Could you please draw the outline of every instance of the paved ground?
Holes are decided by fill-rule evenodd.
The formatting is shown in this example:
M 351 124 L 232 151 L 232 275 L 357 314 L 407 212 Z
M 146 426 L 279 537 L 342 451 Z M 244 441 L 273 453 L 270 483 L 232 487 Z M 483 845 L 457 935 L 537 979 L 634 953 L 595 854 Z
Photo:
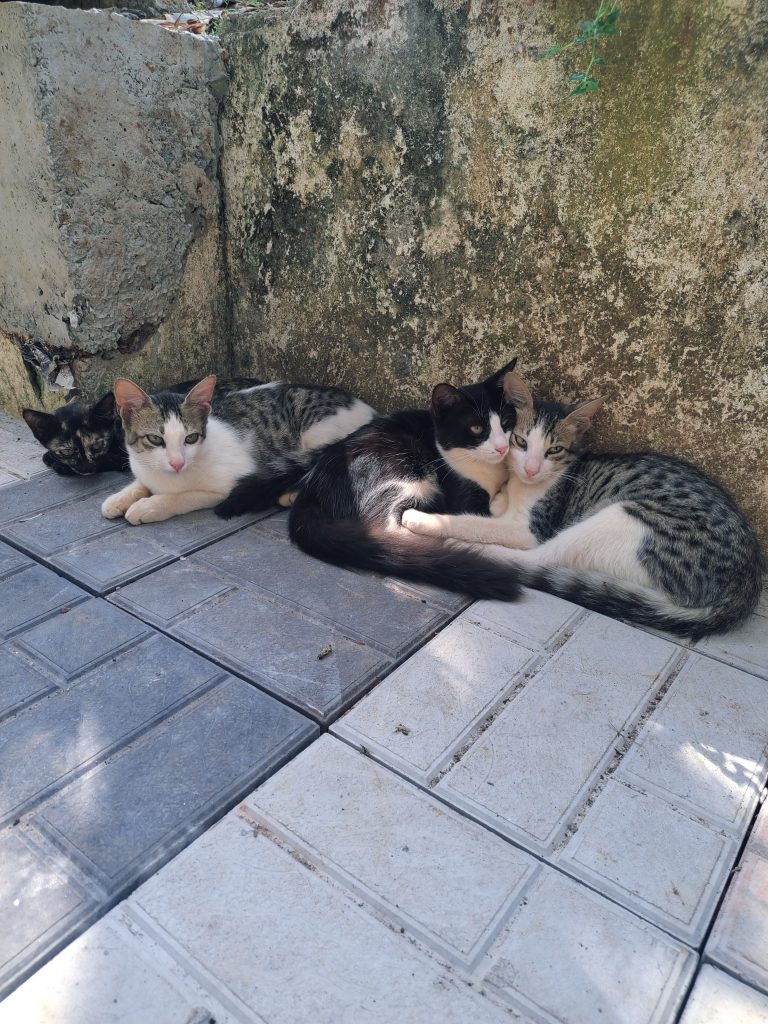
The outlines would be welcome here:
M 114 480 L 63 480 L 40 470 L 39 451 L 8 420 L 0 424 L 0 541 L 0 976 L 0 1023 L 115 1024 L 234 1022 L 562 1022 L 566 1024 L 768 1024 L 768 809 L 758 812 L 768 770 L 768 605 L 741 632 L 691 648 L 534 593 L 515 606 L 461 602 L 446 594 L 334 569 L 309 560 L 287 545 L 282 515 L 225 525 L 206 514 L 137 529 L 100 520 L 97 507 Z

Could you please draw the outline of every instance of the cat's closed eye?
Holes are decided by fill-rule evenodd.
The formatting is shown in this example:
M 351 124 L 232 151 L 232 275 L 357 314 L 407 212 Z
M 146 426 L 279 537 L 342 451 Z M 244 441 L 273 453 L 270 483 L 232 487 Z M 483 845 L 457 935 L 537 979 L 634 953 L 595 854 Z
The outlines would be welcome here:
M 74 445 L 65 445 L 56 448 L 56 454 L 66 457 L 74 454 Z

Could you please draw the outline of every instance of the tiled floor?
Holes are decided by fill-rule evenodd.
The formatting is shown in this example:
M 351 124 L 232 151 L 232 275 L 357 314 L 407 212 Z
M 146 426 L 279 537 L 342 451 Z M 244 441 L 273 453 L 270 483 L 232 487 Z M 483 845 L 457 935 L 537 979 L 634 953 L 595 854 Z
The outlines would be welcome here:
M 101 522 L 97 508 L 112 480 L 62 480 L 46 473 L 0 489 L 0 778 L 0 958 L 7 997 L 0 1007 L 0 1023 L 113 1024 L 236 1022 L 521 1022 L 533 1024 L 768 1024 L 768 807 L 757 815 L 768 772 L 768 608 L 736 634 L 689 647 L 538 594 L 513 605 L 463 602 L 449 595 L 323 566 L 289 547 L 283 515 L 226 525 L 203 513 L 163 525 L 135 528 Z M 34 472 L 14 448 L 7 475 L 18 482 Z

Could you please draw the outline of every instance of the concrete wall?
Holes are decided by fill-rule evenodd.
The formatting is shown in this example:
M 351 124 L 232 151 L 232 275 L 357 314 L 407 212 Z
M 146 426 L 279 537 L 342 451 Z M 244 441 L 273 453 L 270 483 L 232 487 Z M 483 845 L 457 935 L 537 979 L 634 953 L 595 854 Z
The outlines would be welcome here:
M 227 20 L 222 37 L 232 78 L 223 123 L 227 240 L 237 370 L 346 383 L 383 408 L 423 400 L 436 380 L 467 381 L 516 354 L 535 387 L 552 397 L 609 396 L 597 440 L 621 448 L 651 446 L 689 458 L 729 485 L 768 539 L 767 232 L 768 14 L 764 3 L 745 0 L 651 0 L 622 6 L 622 34 L 605 47 L 610 66 L 599 94 L 583 100 L 566 99 L 567 65 L 537 59 L 550 44 L 568 39 L 592 6 L 582 0 L 400 0 L 308 0 L 294 12 L 246 14 Z
M 51 357 L 48 372 L 34 381 L 42 401 L 62 365 L 87 387 L 109 386 L 116 375 L 127 372 L 147 382 L 202 374 L 228 362 L 220 215 L 218 107 L 227 83 L 216 41 L 172 33 L 115 15 L 20 3 L 0 4 L 0 104 L 4 119 L 0 135 L 0 203 L 3 237 L 0 258 L 0 341 L 4 362 L 14 361 L 8 346 L 34 353 L 35 348 Z
M 729 485 L 768 539 L 767 421 L 768 253 L 768 11 L 764 0 L 650 0 L 626 6 L 600 93 L 579 101 L 566 98 L 568 65 L 537 59 L 554 42 L 568 39 L 591 5 L 581 0 L 305 0 L 294 9 L 269 8 L 225 16 L 220 44 L 107 14 L 20 3 L 0 3 L 0 210 L 0 367 L 7 368 L 0 403 L 14 409 L 37 390 L 40 402 L 56 401 L 49 387 L 62 366 L 93 391 L 125 372 L 148 384 L 218 370 L 344 383 L 385 409 L 425 399 L 434 381 L 469 381 L 517 353 L 523 370 L 542 393 L 570 400 L 603 392 L 609 399 L 596 441 L 621 448 L 651 446 L 688 457 Z

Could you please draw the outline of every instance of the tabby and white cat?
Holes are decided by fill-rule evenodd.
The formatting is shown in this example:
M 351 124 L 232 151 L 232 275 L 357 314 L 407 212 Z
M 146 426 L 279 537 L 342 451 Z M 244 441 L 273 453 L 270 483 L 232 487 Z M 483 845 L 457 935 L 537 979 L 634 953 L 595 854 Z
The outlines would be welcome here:
M 186 397 L 169 391 L 149 395 L 129 380 L 117 380 L 114 390 L 135 481 L 103 502 L 102 513 L 107 519 L 123 516 L 133 525 L 161 521 L 183 513 L 219 505 L 227 498 L 237 481 L 258 473 L 262 490 L 249 492 L 250 508 L 267 508 L 308 470 L 319 449 L 365 424 L 375 415 L 374 409 L 338 388 L 293 386 L 275 382 L 215 396 L 216 376 L 209 376 L 193 387 Z
M 762 561 L 757 538 L 729 495 L 697 469 L 681 460 L 649 452 L 632 454 L 595 454 L 582 451 L 582 438 L 604 401 L 597 398 L 572 407 L 534 400 L 525 381 L 512 372 L 504 380 L 504 395 L 518 415 L 508 460 L 510 480 L 492 506 L 496 517 L 429 515 L 415 509 L 404 514 L 403 525 L 414 534 L 499 545 L 485 549 L 501 571 L 506 567 L 524 584 L 576 602 L 598 612 L 694 638 L 735 627 L 752 612 L 759 598 L 762 581 Z
M 420 580 L 469 594 L 511 600 L 521 592 L 512 573 L 502 571 L 482 555 L 451 550 L 441 543 L 417 538 L 400 526 L 403 511 L 410 508 L 489 516 L 490 497 L 496 493 L 508 475 L 505 463 L 515 411 L 504 403 L 501 387 L 505 373 L 514 366 L 514 360 L 483 382 L 461 388 L 439 383 L 433 390 L 430 410 L 407 410 L 379 417 L 347 438 L 324 451 L 300 486 L 289 520 L 290 537 L 302 550 L 325 561 Z M 491 574 L 483 572 L 486 562 Z
M 60 475 L 90 475 L 110 471 L 128 471 L 129 465 L 122 425 L 115 406 L 114 394 L 110 391 L 93 403 L 71 401 L 51 413 L 26 408 L 22 410 L 22 415 L 36 438 L 47 449 L 42 457 L 43 463 Z M 217 381 L 216 395 L 257 385 L 263 382 L 253 378 L 231 378 Z M 187 381 L 170 385 L 163 389 L 183 394 L 190 390 L 197 381 Z

